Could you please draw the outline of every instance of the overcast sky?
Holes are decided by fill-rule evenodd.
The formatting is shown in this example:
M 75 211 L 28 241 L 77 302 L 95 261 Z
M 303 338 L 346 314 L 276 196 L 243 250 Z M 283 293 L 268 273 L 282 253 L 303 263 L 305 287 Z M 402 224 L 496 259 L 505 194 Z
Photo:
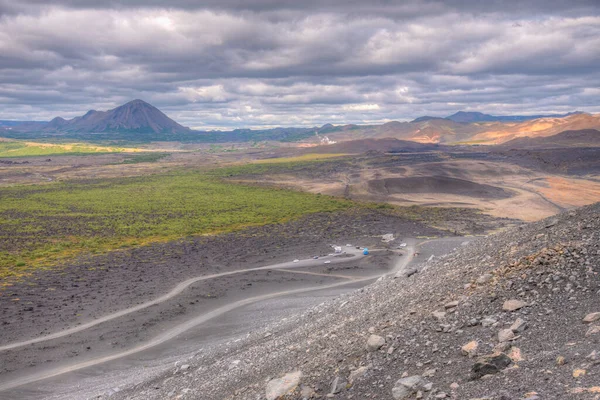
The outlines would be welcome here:
M 57 115 L 70 119 L 90 109 L 107 110 L 138 97 L 153 104 L 184 125 L 200 129 L 247 127 L 301 126 L 405 120 L 424 115 L 445 116 L 461 109 L 499 114 L 529 114 L 574 111 L 600 112 L 600 1 L 510 0 L 389 1 L 259 0 L 114 0 L 108 1 L 66 0 L 0 0 L 0 119 L 48 120 Z

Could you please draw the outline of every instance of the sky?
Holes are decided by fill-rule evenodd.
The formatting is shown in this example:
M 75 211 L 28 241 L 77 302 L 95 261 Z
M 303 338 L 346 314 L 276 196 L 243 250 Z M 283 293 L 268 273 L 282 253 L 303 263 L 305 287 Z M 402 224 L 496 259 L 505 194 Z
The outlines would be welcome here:
M 138 98 L 153 104 L 181 124 L 197 129 L 263 128 L 278 126 L 314 126 L 349 123 L 362 124 L 409 120 L 423 115 L 446 116 L 460 110 L 478 111 L 501 115 L 556 113 L 573 111 L 600 112 L 600 0 L 511 0 L 361 0 L 202 0 L 104 0 L 0 0 L 0 119 L 23 120 L 49 120 L 58 115 L 70 119 L 91 109 L 106 110 Z

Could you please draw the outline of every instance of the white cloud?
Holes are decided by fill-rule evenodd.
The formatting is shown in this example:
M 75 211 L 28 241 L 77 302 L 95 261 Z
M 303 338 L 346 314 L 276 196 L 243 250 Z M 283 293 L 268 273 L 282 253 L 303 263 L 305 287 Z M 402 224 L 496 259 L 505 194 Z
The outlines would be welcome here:
M 366 111 L 379 110 L 380 106 L 377 104 L 352 104 L 350 105 L 345 105 L 342 107 L 344 110 L 351 111 Z

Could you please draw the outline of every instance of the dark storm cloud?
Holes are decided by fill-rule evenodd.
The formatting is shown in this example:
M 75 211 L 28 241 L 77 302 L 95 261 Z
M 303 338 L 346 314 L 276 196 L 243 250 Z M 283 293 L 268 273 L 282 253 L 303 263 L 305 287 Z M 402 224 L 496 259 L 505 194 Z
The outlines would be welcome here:
M 599 111 L 600 16 L 597 1 L 458 1 L 278 1 L 272 0 L 168 1 L 114 1 L 104 2 L 69 0 L 48 2 L 0 0 L 0 118 L 48 119 L 57 114 L 70 118 L 90 108 L 106 109 L 135 98 L 142 98 L 160 107 L 185 124 L 197 127 L 218 127 L 300 125 L 349 122 L 356 123 L 411 118 L 424 114 L 446 115 L 460 108 L 501 113 L 531 113 L 574 110 Z

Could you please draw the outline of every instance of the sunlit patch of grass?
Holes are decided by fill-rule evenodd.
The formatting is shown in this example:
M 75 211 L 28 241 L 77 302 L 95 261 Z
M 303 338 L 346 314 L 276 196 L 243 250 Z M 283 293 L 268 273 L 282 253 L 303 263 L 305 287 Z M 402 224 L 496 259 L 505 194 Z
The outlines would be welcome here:
M 235 231 L 248 227 L 288 221 L 309 213 L 334 211 L 352 207 L 351 202 L 335 198 L 294 191 L 259 187 L 229 183 L 207 173 L 178 171 L 173 173 L 131 178 L 107 179 L 90 182 L 57 182 L 44 185 L 28 185 L 0 188 L 0 270 L 0 278 L 23 278 L 34 270 L 47 267 L 84 253 L 97 253 L 167 241 L 189 236 Z
M 99 146 L 88 144 L 69 143 L 65 144 L 38 143 L 34 142 L 14 141 L 0 141 L 0 157 L 8 158 L 11 157 L 28 157 L 41 156 L 64 155 L 87 155 L 111 153 L 132 152 L 136 152 L 141 151 L 138 149 L 129 149 L 118 147 Z

